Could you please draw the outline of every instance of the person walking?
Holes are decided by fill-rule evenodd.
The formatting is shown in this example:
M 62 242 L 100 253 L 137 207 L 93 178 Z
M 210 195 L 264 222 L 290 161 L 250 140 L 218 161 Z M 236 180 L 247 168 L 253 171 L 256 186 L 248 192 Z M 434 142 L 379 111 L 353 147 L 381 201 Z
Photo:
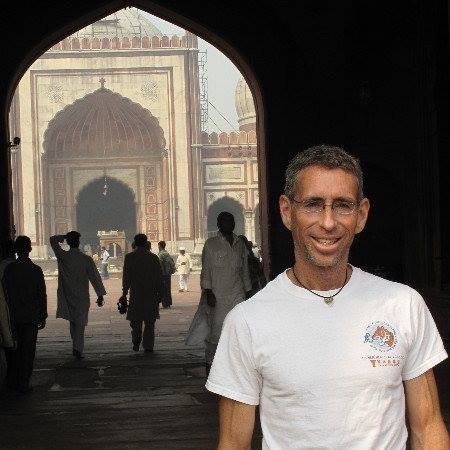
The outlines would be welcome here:
M 14 242 L 10 239 L 5 239 L 1 245 L 1 253 L 3 258 L 0 262 L 0 390 L 6 377 L 7 371 L 6 352 L 15 346 L 15 342 L 13 338 L 11 321 L 9 309 L 2 283 L 3 276 L 5 268 L 11 263 L 15 261 L 15 257 Z
M 89 282 L 91 283 L 97 295 L 97 305 L 102 308 L 104 300 L 102 296 L 106 295 L 106 291 L 97 268 L 92 258 L 79 250 L 81 234 L 76 231 L 71 231 L 65 235 L 55 235 L 50 237 L 50 243 L 58 262 L 58 274 L 57 307 L 56 317 L 70 321 L 70 333 L 73 345 L 73 355 L 79 360 L 83 358 L 85 328 L 88 322 L 88 316 L 90 307 Z M 60 245 L 65 240 L 70 247 L 68 251 L 63 250 Z
M 185 247 L 179 247 L 179 254 L 177 258 L 176 264 L 176 268 L 179 276 L 179 292 L 188 292 L 188 282 L 189 276 L 191 269 L 191 260 L 190 256 L 186 252 Z
M 159 303 L 163 289 L 163 279 L 161 265 L 158 256 L 149 251 L 147 236 L 144 234 L 137 234 L 134 238 L 134 242 L 135 250 L 125 255 L 123 270 L 122 287 L 123 293 L 120 301 L 128 302 L 127 318 L 130 322 L 132 342 L 134 351 L 139 351 L 142 342 L 145 352 L 153 352 L 155 337 L 155 323 L 157 318 L 159 318 Z M 128 293 L 130 293 L 129 302 L 126 301 Z
M 108 261 L 110 257 L 110 255 L 106 248 L 102 246 L 101 249 L 101 259 L 102 273 L 102 277 L 103 279 L 107 279 L 109 278 L 108 265 Z
M 164 309 L 170 308 L 172 304 L 171 285 L 171 280 L 172 274 L 174 274 L 176 270 L 175 264 L 172 257 L 170 255 L 166 250 L 166 245 L 165 241 L 158 242 L 158 247 L 159 251 L 158 256 L 160 260 L 162 270 L 163 282 L 163 290 L 161 300 L 162 305 Z
M 216 236 L 208 238 L 205 243 L 202 254 L 202 267 L 200 281 L 203 296 L 207 299 L 209 317 L 208 324 L 209 330 L 205 343 L 205 356 L 206 368 L 208 372 L 214 357 L 225 317 L 234 306 L 248 298 L 252 288 L 248 265 L 247 250 L 242 239 L 238 238 L 234 233 L 235 223 L 234 216 L 228 212 L 221 212 L 217 218 L 218 232 Z
M 7 365 L 7 387 L 22 393 L 28 393 L 32 391 L 30 380 L 33 371 L 38 331 L 45 327 L 47 316 L 47 301 L 45 281 L 42 269 L 31 261 L 28 254 L 32 251 L 31 241 L 28 236 L 18 236 L 14 245 L 18 258 L 6 266 L 3 274 L 2 283 L 11 316 L 11 321 L 17 348 L 8 350 Z

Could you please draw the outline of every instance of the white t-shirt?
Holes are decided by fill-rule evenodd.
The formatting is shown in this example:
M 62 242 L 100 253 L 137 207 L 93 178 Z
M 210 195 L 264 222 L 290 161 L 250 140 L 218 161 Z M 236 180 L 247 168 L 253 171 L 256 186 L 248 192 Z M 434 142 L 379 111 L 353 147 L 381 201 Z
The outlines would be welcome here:
M 349 281 L 330 306 L 317 296 L 293 284 L 284 272 L 253 297 L 235 307 L 226 318 L 211 371 L 205 387 L 212 392 L 249 405 L 260 405 L 260 416 L 263 435 L 262 448 L 271 450 L 300 449 L 362 449 L 404 449 L 407 436 L 405 421 L 405 401 L 402 381 L 417 377 L 446 358 L 447 354 L 432 317 L 421 296 L 408 286 L 388 281 L 354 267 Z M 327 296 L 337 291 L 320 292 Z

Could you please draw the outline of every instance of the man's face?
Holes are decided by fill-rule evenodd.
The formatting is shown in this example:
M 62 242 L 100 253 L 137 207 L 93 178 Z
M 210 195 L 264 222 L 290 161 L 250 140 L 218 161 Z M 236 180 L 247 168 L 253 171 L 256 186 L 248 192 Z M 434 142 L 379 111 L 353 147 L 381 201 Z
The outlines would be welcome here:
M 352 174 L 341 169 L 331 169 L 320 166 L 310 166 L 301 170 L 297 176 L 297 180 L 295 200 L 304 204 L 310 201 L 317 201 L 330 205 L 337 201 L 353 202 L 356 206 L 355 211 L 347 215 L 341 215 L 334 211 L 328 206 L 319 213 L 309 213 L 299 204 L 282 195 L 279 202 L 283 223 L 292 233 L 295 249 L 296 261 L 317 267 L 336 267 L 341 264 L 347 264 L 349 251 L 355 235 L 363 230 L 367 219 L 369 208 L 369 201 L 365 198 L 358 203 L 358 185 L 357 178 Z
M 232 214 L 223 214 L 218 217 L 218 219 L 217 224 L 220 231 L 225 234 L 231 234 L 234 230 L 235 226 L 235 222 L 234 218 Z
M 184 255 L 185 254 L 185 250 L 180 250 L 181 255 Z

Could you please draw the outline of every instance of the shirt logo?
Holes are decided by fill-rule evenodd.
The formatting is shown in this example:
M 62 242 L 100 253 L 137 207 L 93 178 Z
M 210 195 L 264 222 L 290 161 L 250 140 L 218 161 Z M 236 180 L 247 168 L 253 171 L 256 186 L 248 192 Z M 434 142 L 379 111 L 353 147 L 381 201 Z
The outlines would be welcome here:
M 392 326 L 385 322 L 378 321 L 370 323 L 366 329 L 364 339 L 364 343 L 368 343 L 373 348 L 380 351 L 385 352 L 392 350 L 395 346 L 397 342 L 396 332 Z

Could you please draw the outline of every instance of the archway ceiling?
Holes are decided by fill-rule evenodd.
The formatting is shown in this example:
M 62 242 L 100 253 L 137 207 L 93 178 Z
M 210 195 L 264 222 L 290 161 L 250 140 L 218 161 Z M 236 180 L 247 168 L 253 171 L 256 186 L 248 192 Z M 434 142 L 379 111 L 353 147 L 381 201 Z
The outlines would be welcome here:
M 43 148 L 46 160 L 53 160 L 77 158 L 120 157 L 126 156 L 157 157 L 162 157 L 166 144 L 163 131 L 159 124 L 158 119 L 140 105 L 108 89 L 102 87 L 67 106 L 55 115 L 44 134 Z

